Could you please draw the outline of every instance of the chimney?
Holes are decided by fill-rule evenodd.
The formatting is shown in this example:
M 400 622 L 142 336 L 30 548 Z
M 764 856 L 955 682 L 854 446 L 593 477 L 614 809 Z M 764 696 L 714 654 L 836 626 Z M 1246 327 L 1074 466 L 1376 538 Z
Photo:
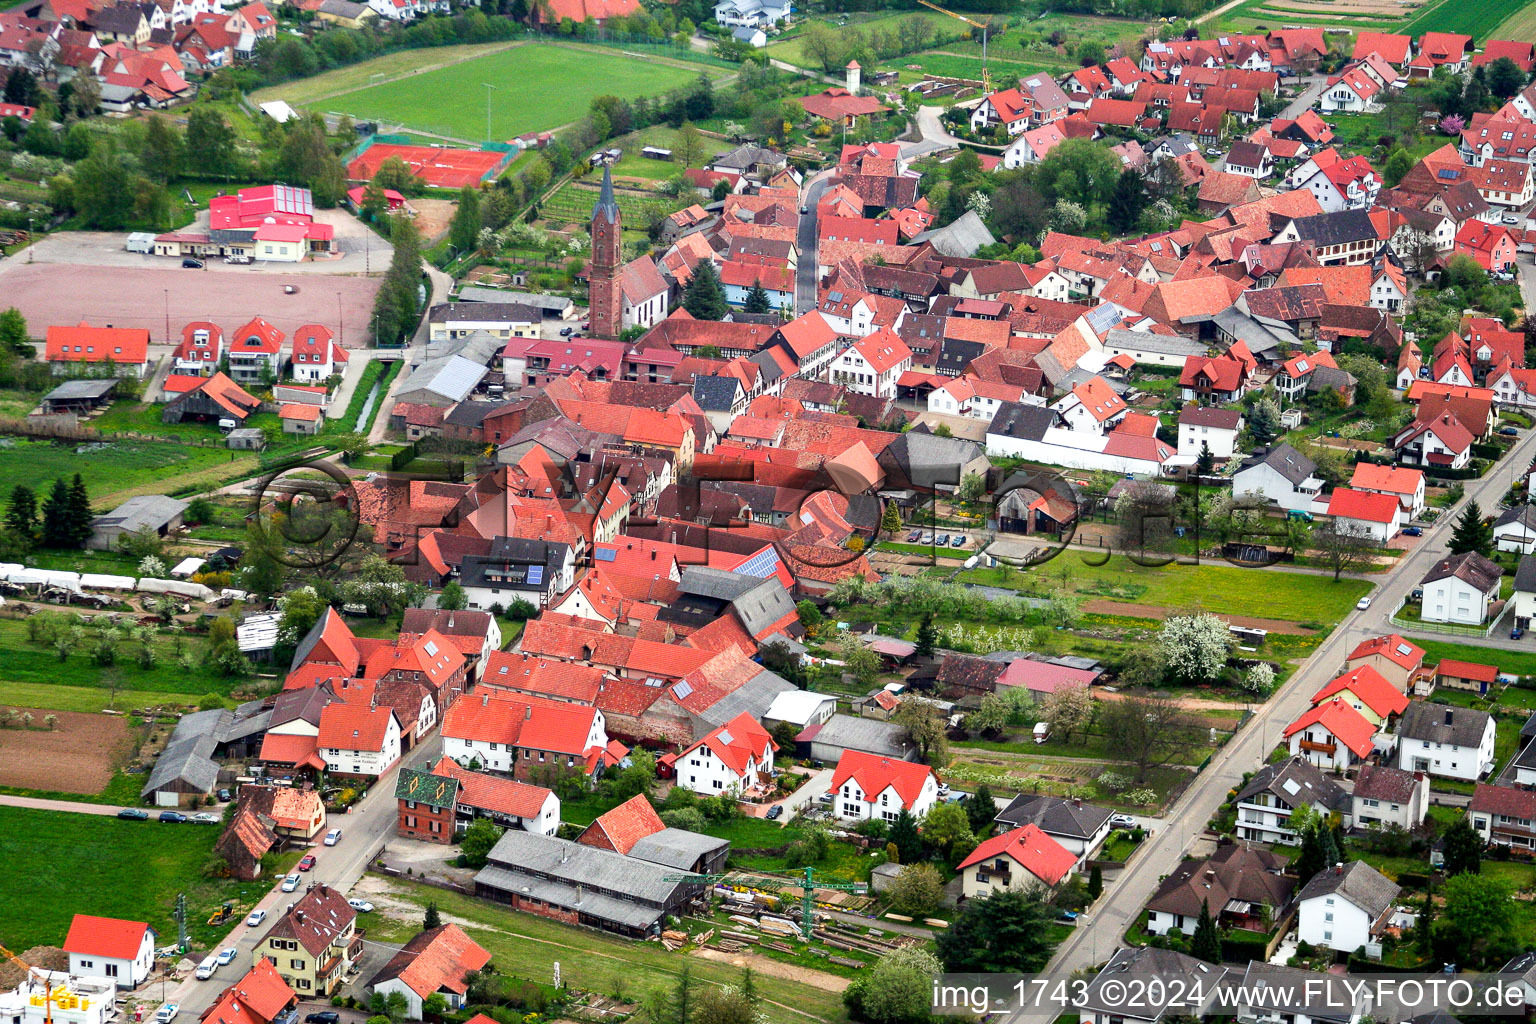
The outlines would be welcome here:
M 1336 875 L 1341 876 L 1343 872 L 1343 862 L 1339 862 L 1335 864 L 1335 871 Z
M 302 925 L 304 923 L 305 913 L 302 909 L 296 909 L 294 913 L 297 923 Z
M 1074 807 L 1080 809 L 1082 806 L 1082 802 L 1080 797 L 1073 797 L 1073 803 Z

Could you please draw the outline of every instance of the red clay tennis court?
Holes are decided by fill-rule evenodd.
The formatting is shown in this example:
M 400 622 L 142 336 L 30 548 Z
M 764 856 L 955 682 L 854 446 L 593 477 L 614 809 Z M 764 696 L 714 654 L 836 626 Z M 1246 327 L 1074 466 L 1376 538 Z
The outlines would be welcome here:
M 390 157 L 399 158 L 430 186 L 455 189 L 478 184 L 492 176 L 514 154 L 502 152 L 445 147 L 416 146 L 390 143 L 374 143 L 352 160 L 347 169 L 348 177 L 355 181 L 369 181 L 374 177 L 382 163 Z

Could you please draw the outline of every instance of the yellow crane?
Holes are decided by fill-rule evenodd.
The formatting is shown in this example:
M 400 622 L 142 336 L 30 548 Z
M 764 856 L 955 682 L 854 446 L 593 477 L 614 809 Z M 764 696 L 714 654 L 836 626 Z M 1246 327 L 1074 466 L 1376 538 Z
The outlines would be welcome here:
M 992 92 L 987 62 L 988 39 L 990 20 L 986 23 L 979 23 L 967 17 L 944 8 L 928 0 L 916 0 L 919 4 L 981 30 L 982 35 L 983 63 L 982 75 L 983 93 L 988 94 Z
M 0 955 L 24 968 L 29 974 L 34 971 L 40 975 L 44 988 L 45 1024 L 52 1024 L 51 1014 L 53 986 L 49 972 L 39 968 L 35 968 L 16 954 L 5 947 L 0 945 Z

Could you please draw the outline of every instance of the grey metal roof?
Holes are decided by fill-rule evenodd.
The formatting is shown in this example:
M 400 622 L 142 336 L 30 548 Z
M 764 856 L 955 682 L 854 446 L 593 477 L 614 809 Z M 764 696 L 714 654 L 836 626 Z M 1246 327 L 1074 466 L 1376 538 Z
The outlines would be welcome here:
M 489 366 L 500 354 L 507 344 L 505 340 L 486 330 L 476 329 L 458 337 L 428 342 L 422 357 L 422 362 L 413 364 L 413 368 L 456 355 L 483 366 Z
M 1299 484 L 1313 475 L 1316 469 L 1316 463 L 1287 443 L 1282 443 L 1267 451 L 1257 450 L 1240 466 L 1239 473 L 1263 464 L 1268 466 L 1294 485 Z
M 518 830 L 507 830 L 489 854 L 489 866 L 542 877 L 573 887 L 579 885 L 598 892 L 630 895 L 636 903 L 666 906 L 681 883 L 663 881 L 669 870 L 662 866 L 607 850 L 586 846 L 569 840 Z
M 561 296 L 518 292 L 478 286 L 466 286 L 460 290 L 458 297 L 460 302 L 504 303 L 526 305 L 542 311 L 552 311 L 562 314 L 573 306 L 572 300 Z
M 542 318 L 541 311 L 529 305 L 512 302 L 460 302 L 456 303 L 440 303 L 430 308 L 429 319 L 431 323 L 488 322 L 523 323 L 538 323 Z
M 765 669 L 697 715 L 712 728 L 722 725 L 744 712 L 760 720 L 779 694 L 796 688 L 793 684 L 771 671 Z
M 1427 703 L 1423 701 L 1411 701 L 1405 710 L 1399 724 L 1398 737 L 1465 747 L 1478 747 L 1492 718 L 1487 712 L 1474 709 Z
M 1114 328 L 1105 337 L 1105 347 L 1140 350 L 1153 353 L 1175 355 L 1204 355 L 1208 349 L 1205 344 L 1179 336 L 1168 335 Z
M 962 438 L 937 436 L 924 430 L 912 430 L 900 434 L 881 454 L 877 460 L 889 474 L 893 467 L 898 471 L 895 476 L 916 488 L 928 490 L 940 486 L 959 486 L 959 469 L 984 456 L 984 447 L 976 442 Z
M 1373 920 L 1386 911 L 1401 892 L 1401 887 L 1363 861 L 1351 861 L 1340 868 L 1336 866 L 1328 867 L 1319 872 L 1302 888 L 1297 898 L 1298 902 L 1325 895 L 1337 894 L 1368 913 Z
M 949 225 L 923 232 L 913 238 L 913 245 L 929 241 L 939 253 L 947 256 L 969 258 L 981 247 L 992 244 L 996 241 L 979 216 L 973 211 L 968 211 Z
M 177 724 L 166 747 L 159 756 L 141 791 L 141 796 L 146 797 L 178 780 L 201 792 L 211 791 L 217 781 L 219 766 L 212 758 L 221 733 L 233 719 L 233 713 L 223 708 L 186 714 Z
M 66 381 L 43 396 L 43 402 L 80 399 L 101 398 L 113 390 L 118 382 L 116 378 L 106 378 L 104 379 L 81 379 Z
M 811 739 L 812 744 L 822 744 L 900 759 L 913 759 L 917 753 L 915 745 L 907 738 L 905 730 L 901 726 L 877 719 L 834 714 Z
M 457 355 L 427 360 L 402 383 L 398 394 L 406 395 L 416 391 L 426 391 L 443 396 L 455 402 L 464 400 L 474 389 L 487 372 L 486 366 Z
M 690 870 L 700 859 L 730 845 L 728 840 L 676 828 L 666 828 L 659 832 L 643 837 L 630 848 L 629 856 L 673 868 Z
M 754 638 L 797 609 L 793 599 L 776 576 L 769 576 L 744 593 L 731 600 L 732 606 L 745 628 Z
M 157 530 L 165 526 L 188 507 L 188 502 L 161 495 L 142 495 L 128 499 L 109 513 L 94 518 L 91 522 L 92 529 L 119 528 L 129 533 L 145 529 Z
M 513 868 L 489 865 L 475 876 L 476 884 L 541 900 L 555 907 L 588 915 L 634 929 L 647 929 L 658 923 L 666 911 L 643 903 L 629 901 L 585 888 L 582 884 L 569 884 L 524 873 Z M 504 836 L 532 834 L 510 830 Z
M 761 582 L 758 578 L 706 566 L 688 566 L 682 573 L 677 587 L 682 593 L 701 596 L 728 602 L 751 590 Z

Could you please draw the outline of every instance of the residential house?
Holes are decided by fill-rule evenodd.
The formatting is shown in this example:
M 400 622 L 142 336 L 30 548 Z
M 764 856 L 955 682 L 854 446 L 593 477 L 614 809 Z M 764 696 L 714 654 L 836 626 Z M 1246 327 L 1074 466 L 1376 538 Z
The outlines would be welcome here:
M 1409 702 L 1408 697 L 1368 664 L 1360 664 L 1324 685 L 1311 697 L 1311 704 L 1315 707 L 1325 702 L 1337 699 L 1343 700 L 1379 731 L 1387 731 L 1391 724 L 1406 708 Z
M 1300 841 L 1296 831 L 1290 827 L 1290 814 L 1300 806 L 1325 816 L 1336 812 L 1348 814 L 1350 795 L 1303 756 L 1293 756 L 1285 760 L 1266 765 L 1253 775 L 1237 795 L 1236 836 L 1256 842 L 1295 845 Z
M 332 376 L 340 374 L 348 359 L 347 352 L 337 343 L 330 329 L 319 325 L 309 324 L 300 327 L 295 331 L 290 346 L 290 374 L 295 381 L 317 384 L 323 383 Z
M 1198 457 L 1205 449 L 1218 460 L 1232 458 L 1236 451 L 1236 440 L 1243 427 L 1243 418 L 1239 410 L 1187 404 L 1180 412 L 1178 424 L 1178 455 Z
M 892 823 L 904 809 L 915 818 L 921 819 L 938 799 L 938 783 L 933 769 L 927 765 L 884 757 L 855 750 L 846 750 L 838 760 L 830 786 L 834 817 L 845 820 L 877 819 Z
M 1387 931 L 1394 903 L 1402 888 L 1365 862 L 1356 860 L 1346 864 L 1326 867 L 1304 885 L 1297 895 L 1298 916 L 1297 931 L 1300 941 L 1342 952 L 1355 952 L 1368 942 L 1376 941 Z
M 1448 411 L 1425 417 L 1422 408 L 1420 416 L 1392 437 L 1388 443 L 1402 463 L 1456 470 L 1464 468 L 1469 464 L 1471 448 L 1476 438 L 1455 415 Z
M 1398 767 L 1410 771 L 1473 782 L 1479 781 L 1493 770 L 1495 723 L 1488 713 L 1473 709 L 1413 701 L 1405 711 L 1398 727 Z
M 469 608 L 488 611 L 498 606 L 506 608 L 519 599 L 540 608 L 550 605 L 558 595 L 566 594 L 574 584 L 575 556 L 570 544 L 558 541 L 519 537 L 496 536 L 492 541 L 489 553 L 465 555 L 459 566 L 460 582 L 466 593 Z
M 1315 473 L 1317 464 L 1283 441 L 1272 448 L 1255 450 L 1233 476 L 1233 495 L 1238 496 L 1251 495 L 1264 498 L 1288 510 L 1309 510 L 1321 491 L 1323 482 Z
M 1373 1006 L 1371 996 L 1356 988 L 1352 988 L 1346 978 L 1296 967 L 1282 966 L 1259 960 L 1250 960 L 1240 979 L 1235 979 L 1233 990 L 1236 1018 L 1243 1021 L 1286 1021 L 1290 1024 L 1350 1024 L 1368 1015 Z M 1435 1016 L 1424 1013 L 1421 1018 Z
M 844 351 L 832 364 L 831 380 L 855 393 L 890 399 L 896 398 L 896 382 L 911 366 L 913 357 L 910 348 L 893 331 L 881 329 L 864 337 Z
M 1351 670 L 1361 666 L 1369 666 L 1401 692 L 1408 693 L 1422 674 L 1425 651 L 1396 633 L 1361 641 L 1346 658 L 1346 667 Z
M 1475 787 L 1467 811 L 1467 818 L 1486 843 L 1528 851 L 1536 848 L 1536 790 L 1478 783 Z
M 452 843 L 475 819 L 486 818 L 501 828 L 516 828 L 553 835 L 558 828 L 560 800 L 551 790 L 491 774 L 466 770 L 449 757 L 444 757 L 428 770 L 402 769 L 396 783 L 397 833 L 408 838 L 443 844 Z
M 257 383 L 276 380 L 280 374 L 284 333 L 263 318 L 258 316 L 231 333 L 229 341 L 229 377 L 240 383 Z
M 1498 550 L 1529 555 L 1536 551 L 1536 505 L 1520 503 L 1502 512 L 1495 521 L 1493 528 L 1495 546 Z
M 777 745 L 758 721 L 750 714 L 743 712 L 678 753 L 671 762 L 675 768 L 678 785 L 704 796 L 730 795 L 740 800 L 762 795 L 772 786 L 773 758 Z
M 459 1010 L 464 1004 L 468 990 L 467 975 L 481 970 L 490 962 L 491 954 L 469 937 L 457 924 L 449 923 L 424 930 L 413 937 L 393 955 L 367 983 L 372 992 L 388 997 L 397 993 L 406 1000 L 408 1019 L 423 1019 L 426 1001 L 434 995 L 442 996 L 449 1010 Z
M 1336 697 L 1317 704 L 1286 727 L 1282 734 L 1292 755 L 1304 757 L 1318 767 L 1341 771 L 1369 757 L 1375 749 L 1373 739 L 1377 730 L 1371 722 L 1342 697 Z
M 1228 974 L 1224 969 L 1170 949 L 1147 946 L 1118 948 L 1075 1001 L 1074 1015 L 1084 1024 L 1149 1024 L 1188 1017 L 1202 1019 L 1218 1014 L 1219 993 Z M 1151 997 L 1132 1006 L 1126 997 L 1125 980 L 1127 974 L 1156 981 L 1147 987 Z
M 1419 582 L 1422 589 L 1421 618 L 1428 622 L 1445 622 L 1469 625 L 1480 625 L 1486 621 L 1499 595 L 1502 567 L 1475 552 L 1467 552 L 1440 559 Z
M 49 326 L 45 335 L 45 358 L 56 375 L 90 375 L 100 368 L 100 376 L 121 376 L 141 378 L 147 374 L 149 366 L 148 348 L 149 330 L 134 328 L 92 327 L 83 322 L 76 326 Z
M 1335 527 L 1339 532 L 1364 539 L 1379 547 L 1384 546 L 1402 530 L 1402 512 L 1399 500 L 1396 496 L 1341 487 L 1334 490 L 1329 498 L 1328 515 L 1334 519 Z
M 1018 87 L 990 94 L 972 111 L 970 119 L 973 130 L 980 131 L 992 126 L 1002 124 L 1008 136 L 1015 136 L 1029 129 L 1057 121 L 1067 116 L 1069 104 L 1068 97 L 1048 75 L 1040 74 L 1021 79 Z
M 1204 908 L 1222 928 L 1239 928 L 1267 932 L 1280 919 L 1288 905 L 1296 882 L 1282 873 L 1287 861 L 1266 849 L 1239 843 L 1219 847 L 1207 860 L 1185 860 L 1164 878 L 1148 901 L 1146 931 L 1159 936 L 1174 930 L 1192 936 Z
M 595 707 L 552 699 L 483 687 L 456 702 L 442 718 L 443 753 L 462 766 L 510 775 L 520 781 L 542 782 L 559 774 L 591 775 L 599 771 L 598 758 L 608 746 L 605 714 Z M 600 634 L 593 632 L 593 644 Z
M 1399 503 L 1403 522 L 1407 522 L 1423 513 L 1425 505 L 1425 478 L 1422 471 L 1410 468 L 1377 464 L 1363 461 L 1355 464 L 1349 485 L 1355 491 L 1395 496 Z
M 399 760 L 402 750 L 402 731 L 398 717 L 392 708 L 340 702 L 326 705 L 321 713 L 316 750 L 325 761 L 327 773 L 366 781 L 384 774 Z
M 222 330 L 215 324 L 203 320 L 187 324 L 183 329 L 182 340 L 173 353 L 172 374 L 208 376 L 215 372 L 222 357 L 223 341 Z
M 1484 697 L 1498 680 L 1498 668 L 1492 665 L 1442 658 L 1436 667 L 1436 687 L 1472 692 Z
M 1429 802 L 1429 782 L 1426 773 L 1408 771 L 1388 766 L 1368 764 L 1362 767 L 1357 775 L 1351 797 L 1352 819 L 1357 827 L 1395 827 L 1407 830 L 1417 829 L 1426 818 Z
M 1501 224 L 1492 224 L 1476 219 L 1471 219 L 1462 224 L 1455 237 L 1454 252 L 1471 256 L 1485 270 L 1502 273 L 1515 265 L 1518 252 L 1517 243 L 1508 229 Z
M 323 999 L 333 995 L 363 955 L 362 934 L 355 929 L 356 912 L 348 903 L 344 894 L 324 884 L 317 884 L 282 912 L 257 942 L 252 954 L 253 964 L 270 959 L 283 980 L 303 999 Z
M 71 975 L 109 978 L 121 990 L 132 990 L 148 979 L 155 960 L 154 946 L 157 933 L 145 923 L 75 913 L 63 945 Z
M 1110 809 L 1084 802 L 1079 798 L 1020 794 L 993 819 L 1005 829 L 1015 830 L 1028 826 L 1036 827 L 1071 853 L 1080 863 L 1094 857 L 1111 830 L 1110 821 L 1114 814 Z
M 979 844 L 957 867 L 961 877 L 961 895 L 965 899 L 980 898 L 998 892 L 1042 887 L 1051 888 L 1071 877 L 1078 865 L 1078 858 L 1036 825 L 1030 824 L 992 837 Z

